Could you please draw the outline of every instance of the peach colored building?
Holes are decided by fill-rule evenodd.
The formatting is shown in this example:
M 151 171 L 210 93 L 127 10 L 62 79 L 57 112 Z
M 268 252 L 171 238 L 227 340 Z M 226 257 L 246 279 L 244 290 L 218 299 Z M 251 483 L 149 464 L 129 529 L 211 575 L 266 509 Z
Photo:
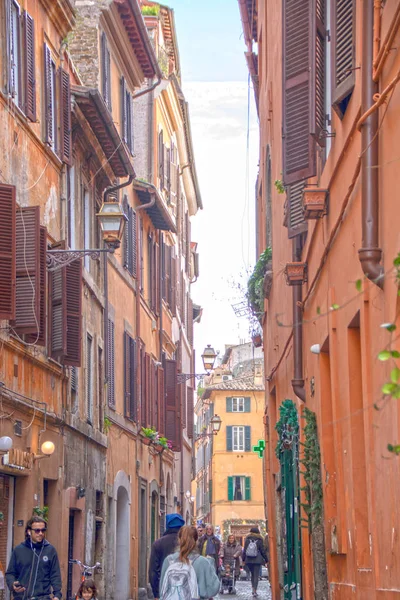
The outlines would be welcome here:
M 397 0 L 332 2 L 239 0 L 247 58 L 260 121 L 260 166 L 257 184 L 257 258 L 269 245 L 272 249 L 272 272 L 266 273 L 263 324 L 266 382 L 265 415 L 267 513 L 271 554 L 272 598 L 393 600 L 400 597 L 399 539 L 400 513 L 396 508 L 399 491 L 399 460 L 387 446 L 398 444 L 400 437 L 398 401 L 394 398 L 397 383 L 398 341 L 394 326 L 398 326 L 398 283 L 393 262 L 399 251 L 399 221 L 394 190 L 398 189 L 399 123 L 400 89 L 398 85 L 400 8 Z M 315 464 L 306 453 L 312 451 Z

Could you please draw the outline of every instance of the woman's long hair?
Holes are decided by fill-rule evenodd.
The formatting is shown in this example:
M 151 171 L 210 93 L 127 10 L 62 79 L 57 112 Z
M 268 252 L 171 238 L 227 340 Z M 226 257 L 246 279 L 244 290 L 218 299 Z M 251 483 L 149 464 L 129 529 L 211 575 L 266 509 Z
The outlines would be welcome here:
M 192 526 L 182 526 L 180 530 L 178 535 L 179 543 L 179 560 L 185 563 L 189 563 L 188 555 L 196 549 L 198 538 L 198 533 L 196 528 Z

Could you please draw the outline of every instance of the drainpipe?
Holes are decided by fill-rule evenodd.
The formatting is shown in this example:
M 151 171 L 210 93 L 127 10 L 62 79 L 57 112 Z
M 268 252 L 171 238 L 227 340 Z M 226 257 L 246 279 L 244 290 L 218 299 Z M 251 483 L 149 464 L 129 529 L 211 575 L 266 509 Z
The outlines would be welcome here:
M 362 138 L 361 179 L 362 211 L 362 246 L 359 252 L 359 258 L 364 274 L 379 287 L 383 288 L 383 268 L 380 263 L 382 251 L 379 247 L 379 208 L 378 149 L 379 142 L 378 129 L 378 111 L 374 111 L 363 123 L 361 132 Z M 373 37 L 374 27 L 374 5 L 373 0 L 367 0 L 363 5 L 362 47 L 363 51 L 362 72 L 362 115 L 375 103 L 373 97 L 378 91 L 378 84 L 373 81 L 373 53 L 374 41 Z
M 303 325 L 302 321 L 303 317 L 303 313 L 301 305 L 302 297 L 302 285 L 293 285 L 293 341 L 294 363 L 294 377 L 292 380 L 292 387 L 295 394 L 298 398 L 304 402 L 306 401 L 306 395 L 304 386 L 303 369 Z M 299 236 L 293 239 L 293 260 L 297 262 L 301 260 L 301 253 Z
M 156 81 L 148 87 L 143 90 L 140 91 L 133 95 L 133 99 L 139 98 L 140 97 L 148 93 L 153 91 L 161 82 L 162 78 L 163 77 L 159 75 Z

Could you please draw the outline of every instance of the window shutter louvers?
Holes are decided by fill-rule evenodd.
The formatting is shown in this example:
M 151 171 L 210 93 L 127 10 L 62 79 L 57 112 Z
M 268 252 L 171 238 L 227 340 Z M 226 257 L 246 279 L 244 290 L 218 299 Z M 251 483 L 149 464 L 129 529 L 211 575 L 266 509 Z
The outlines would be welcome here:
M 332 18 L 332 101 L 333 107 L 340 117 L 343 117 L 350 96 L 353 90 L 355 83 L 355 0 L 337 0 L 331 4 L 333 9 Z
M 194 340 L 194 333 L 193 312 L 193 302 L 191 298 L 189 298 L 188 301 L 188 339 L 190 346 L 193 346 Z
M 162 129 L 159 133 L 158 140 L 158 167 L 160 183 L 160 190 L 162 190 L 164 186 L 164 151 L 163 136 L 163 132 Z
M 165 399 L 164 376 L 164 370 L 162 367 L 158 367 L 157 371 L 158 401 L 158 425 L 159 429 L 165 436 Z
M 244 412 L 249 413 L 251 412 L 251 398 L 249 397 L 245 397 L 244 402 Z
M 226 412 L 232 412 L 232 397 L 227 397 L 226 400 Z
M 304 217 L 302 205 L 302 198 L 305 185 L 304 180 L 291 185 L 287 189 L 287 195 L 288 227 L 288 237 L 292 238 L 307 231 L 308 227 L 308 222 Z
M 93 341 L 91 336 L 87 334 L 86 345 L 86 388 L 87 420 L 89 424 L 93 424 L 93 375 L 92 371 L 93 367 L 92 362 L 92 351 Z
M 165 435 L 172 443 L 172 450 L 179 452 L 181 451 L 182 437 L 180 407 L 180 399 L 177 390 L 177 369 L 176 360 L 165 360 L 165 394 L 166 412 Z
M 82 261 L 79 259 L 65 267 L 66 271 L 66 288 L 65 292 L 66 298 L 66 319 L 67 323 L 66 340 L 66 354 L 62 364 L 73 366 L 81 366 L 82 327 Z
M 130 217 L 130 231 L 132 243 L 132 273 L 133 277 L 137 278 L 137 216 L 135 211 L 131 208 Z
M 51 145 L 54 142 L 53 137 L 53 109 L 52 105 L 53 101 L 52 94 L 52 68 L 51 53 L 47 44 L 44 44 L 44 79 L 45 87 L 44 91 L 45 107 L 45 142 Z
M 61 68 L 59 69 L 60 83 L 60 139 L 61 137 L 60 146 L 60 157 L 63 162 L 71 166 L 72 158 L 71 120 L 71 104 L 70 81 L 70 77 L 68 72 Z
M 251 427 L 249 426 L 245 426 L 245 450 L 246 452 L 250 452 L 251 450 Z
M 16 190 L 15 186 L 0 184 L 0 319 L 4 319 L 11 320 L 15 319 L 16 305 Z
M 228 476 L 228 499 L 229 501 L 233 501 L 234 497 L 233 482 L 233 478 L 232 476 Z
M 151 421 L 152 414 L 151 399 L 152 401 L 151 394 L 151 359 L 150 354 L 146 353 L 145 356 L 145 376 L 146 386 L 145 390 L 146 400 L 146 425 L 152 428 L 154 424 Z
M 66 283 L 66 269 L 62 268 L 50 273 L 50 304 L 51 316 L 50 323 L 51 327 L 50 344 L 51 357 L 59 361 L 65 355 L 66 349 L 66 332 L 67 328 L 66 313 L 66 299 L 65 295 Z M 64 249 L 66 245 L 60 244 Z
M 121 77 L 121 116 L 121 134 L 122 138 L 126 143 L 128 142 L 127 123 L 127 100 L 126 85 L 125 78 Z
M 136 389 L 137 361 L 136 342 L 133 338 L 130 338 L 130 366 L 129 364 L 130 372 L 130 398 L 129 415 L 131 420 L 137 421 L 137 412 Z
M 194 391 L 192 388 L 188 388 L 187 391 L 187 434 L 189 439 L 192 439 L 194 435 Z
M 36 122 L 36 84 L 35 61 L 35 47 L 34 20 L 25 10 L 23 19 L 24 31 L 25 65 L 25 114 L 31 121 Z
M 247 476 L 245 478 L 245 500 L 247 501 L 251 500 L 251 478 Z
M 123 267 L 129 270 L 130 239 L 130 218 L 131 208 L 128 203 L 128 199 L 126 195 L 124 195 L 122 205 L 124 214 L 126 218 L 125 226 L 124 230 L 123 249 Z
M 108 322 L 108 406 L 113 409 L 115 409 L 115 343 L 115 333 L 114 322 L 109 319 Z
M 315 87 L 313 83 L 314 78 L 311 69 L 310 59 L 314 56 L 316 47 L 315 36 L 316 30 L 313 26 L 314 19 L 309 17 L 315 15 L 313 11 L 315 0 L 283 0 L 283 178 L 285 185 L 290 184 L 315 175 L 316 171 L 316 155 L 315 140 L 312 134 L 314 129 L 315 113 Z
M 46 346 L 47 326 L 47 298 L 48 300 L 47 291 L 47 228 L 40 226 L 40 292 L 39 306 L 40 304 L 39 313 L 39 334 L 29 334 L 27 337 L 28 342 L 43 346 Z
M 232 426 L 227 426 L 226 429 L 226 445 L 227 451 L 232 451 L 233 449 L 232 429 Z
M 16 215 L 16 303 L 15 330 L 21 334 L 38 334 L 40 322 L 40 206 L 34 206 L 18 209 Z

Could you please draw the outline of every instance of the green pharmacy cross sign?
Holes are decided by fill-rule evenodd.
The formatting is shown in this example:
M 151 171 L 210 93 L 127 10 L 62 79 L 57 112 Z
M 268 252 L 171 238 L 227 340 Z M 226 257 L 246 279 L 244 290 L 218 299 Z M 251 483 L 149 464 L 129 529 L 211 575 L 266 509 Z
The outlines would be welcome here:
M 262 458 L 265 450 L 265 442 L 264 440 L 260 440 L 259 439 L 258 444 L 259 445 L 253 446 L 253 451 L 257 453 L 258 453 L 259 457 Z

